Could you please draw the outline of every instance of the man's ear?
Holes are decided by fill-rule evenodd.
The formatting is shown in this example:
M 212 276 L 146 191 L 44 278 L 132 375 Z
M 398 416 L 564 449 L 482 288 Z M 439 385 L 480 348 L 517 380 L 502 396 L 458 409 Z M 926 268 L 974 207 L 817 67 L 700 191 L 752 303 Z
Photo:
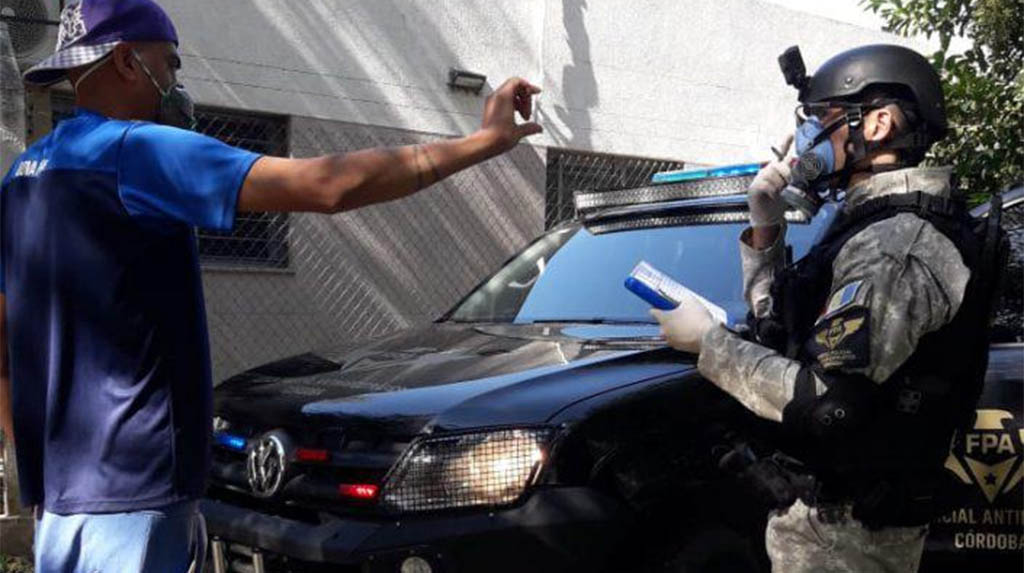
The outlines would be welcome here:
M 865 120 L 865 138 L 867 141 L 878 142 L 884 141 L 892 137 L 894 126 L 894 117 L 890 110 L 883 107 L 873 111 Z
M 134 83 L 142 72 L 141 68 L 133 52 L 133 48 L 128 44 L 119 44 L 114 49 L 112 56 L 115 68 L 119 76 L 127 83 Z

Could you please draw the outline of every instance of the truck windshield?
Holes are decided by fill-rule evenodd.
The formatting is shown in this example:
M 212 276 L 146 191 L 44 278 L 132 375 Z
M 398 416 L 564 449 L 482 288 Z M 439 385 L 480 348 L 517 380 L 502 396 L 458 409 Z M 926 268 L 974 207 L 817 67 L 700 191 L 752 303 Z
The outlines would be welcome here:
M 638 262 L 644 260 L 692 290 L 721 306 L 728 312 L 730 322 L 742 321 L 747 314 L 743 296 L 738 237 L 746 224 L 718 224 L 670 226 L 597 234 L 580 225 L 553 230 L 529 246 L 471 294 L 451 313 L 450 320 L 465 322 L 531 323 L 536 322 L 577 322 L 640 323 L 653 322 L 648 311 L 650 306 L 624 287 L 624 280 Z M 819 216 L 810 224 L 790 225 L 786 239 L 796 258 L 806 252 L 825 224 L 826 217 Z

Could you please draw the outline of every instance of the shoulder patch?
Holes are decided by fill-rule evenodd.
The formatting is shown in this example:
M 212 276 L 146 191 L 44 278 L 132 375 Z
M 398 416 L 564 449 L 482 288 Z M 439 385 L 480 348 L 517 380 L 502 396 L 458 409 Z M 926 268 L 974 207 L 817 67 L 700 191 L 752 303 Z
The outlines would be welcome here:
M 868 306 L 866 299 L 870 289 L 870 285 L 865 284 L 864 280 L 858 279 L 849 282 L 837 288 L 829 298 L 820 318 L 818 322 L 854 305 Z
M 840 369 L 845 370 L 868 367 L 870 360 L 870 310 L 863 306 L 848 306 L 830 317 L 818 321 L 807 343 L 807 349 L 825 370 Z

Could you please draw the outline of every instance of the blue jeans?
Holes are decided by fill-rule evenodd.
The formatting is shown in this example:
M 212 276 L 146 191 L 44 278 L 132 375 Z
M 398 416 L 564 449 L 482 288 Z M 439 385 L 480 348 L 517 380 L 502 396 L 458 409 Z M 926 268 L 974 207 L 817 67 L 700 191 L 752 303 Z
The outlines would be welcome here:
M 197 573 L 202 569 L 206 543 L 205 523 L 198 509 L 198 502 L 191 501 L 156 509 L 123 513 L 58 515 L 44 512 L 36 524 L 35 543 L 36 573 Z

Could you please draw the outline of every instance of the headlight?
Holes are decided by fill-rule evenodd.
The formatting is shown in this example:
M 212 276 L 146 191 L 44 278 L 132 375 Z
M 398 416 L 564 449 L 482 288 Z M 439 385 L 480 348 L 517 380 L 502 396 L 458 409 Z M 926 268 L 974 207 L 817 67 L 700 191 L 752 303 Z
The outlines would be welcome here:
M 401 511 L 417 511 L 447 509 L 482 505 L 495 506 L 515 502 L 536 478 L 543 463 L 550 433 L 549 429 L 516 429 L 484 432 L 437 438 L 429 438 L 416 442 L 391 473 L 384 486 L 383 503 L 391 509 Z

